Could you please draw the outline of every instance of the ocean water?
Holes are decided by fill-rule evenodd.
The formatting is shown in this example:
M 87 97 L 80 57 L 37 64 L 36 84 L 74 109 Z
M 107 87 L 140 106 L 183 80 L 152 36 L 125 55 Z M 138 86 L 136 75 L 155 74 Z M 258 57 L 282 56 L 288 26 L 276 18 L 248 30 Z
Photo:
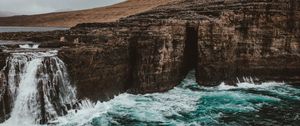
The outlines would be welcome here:
M 68 30 L 68 28 L 60 27 L 29 27 L 13 26 L 0 26 L 0 33 L 3 32 L 42 32 L 47 31 L 62 30 Z
M 133 126 L 155 126 L 159 125 L 164 126 L 197 126 L 201 125 L 206 126 L 246 126 L 250 125 L 261 126 L 274 126 L 279 125 L 298 126 L 300 123 L 300 87 L 292 86 L 281 83 L 271 82 L 258 85 L 247 82 L 238 83 L 238 87 L 231 86 L 227 86 L 223 84 L 219 86 L 210 88 L 198 86 L 195 81 L 195 78 L 192 71 L 181 84 L 168 92 L 162 93 L 157 93 L 141 95 L 135 95 L 126 93 L 118 95 L 112 101 L 93 103 L 88 100 L 83 101 L 80 110 L 71 110 L 68 115 L 61 117 L 51 122 L 53 125 L 66 126 L 112 126 L 116 125 Z

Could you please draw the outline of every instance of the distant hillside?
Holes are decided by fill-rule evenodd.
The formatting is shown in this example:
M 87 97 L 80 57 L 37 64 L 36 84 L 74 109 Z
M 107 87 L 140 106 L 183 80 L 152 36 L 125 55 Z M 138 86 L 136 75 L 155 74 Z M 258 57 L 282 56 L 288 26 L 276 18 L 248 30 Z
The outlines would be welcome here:
M 4 17 L 16 15 L 15 13 L 9 12 L 0 11 L 0 17 Z
M 110 6 L 104 7 L 85 10 L 65 12 L 60 12 L 44 14 L 24 16 L 2 17 L 0 17 L 0 26 L 45 26 L 66 27 L 70 27 L 74 26 L 79 23 L 96 22 L 108 22 L 115 21 L 123 17 L 124 17 L 149 10 L 160 5 L 163 5 L 176 0 L 129 0 L 124 2 Z

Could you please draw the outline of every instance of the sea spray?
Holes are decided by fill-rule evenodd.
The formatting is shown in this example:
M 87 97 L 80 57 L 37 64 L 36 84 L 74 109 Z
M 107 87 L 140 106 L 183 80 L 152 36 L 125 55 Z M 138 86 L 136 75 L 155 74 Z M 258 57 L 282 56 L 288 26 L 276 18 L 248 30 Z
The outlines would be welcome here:
M 245 82 L 238 83 L 237 86 L 232 86 L 222 85 L 210 88 L 199 86 L 195 80 L 194 74 L 192 71 L 182 82 L 180 85 L 169 91 L 164 93 L 156 93 L 140 95 L 136 95 L 125 93 L 119 95 L 110 101 L 93 103 L 87 100 L 82 103 L 83 109 L 75 111 L 74 110 L 65 116 L 61 116 L 56 120 L 59 126 L 84 126 L 127 125 L 168 125 L 172 126 L 179 125 L 234 125 L 264 125 L 281 124 L 280 120 L 277 120 L 276 117 L 285 118 L 285 113 L 277 115 L 279 114 L 276 112 L 286 111 L 286 107 L 291 103 L 299 103 L 299 100 L 293 101 L 280 97 L 282 92 L 292 92 L 284 96 L 289 97 L 294 97 L 299 96 L 299 88 L 275 82 L 263 83 L 261 85 Z M 295 106 L 299 106 L 299 104 L 294 104 L 294 112 L 290 116 L 290 124 L 296 124 L 298 119 L 297 116 L 300 112 Z M 252 120 L 262 120 L 257 122 Z M 267 110 L 273 110 L 270 112 Z
M 81 101 L 78 105 L 80 109 L 73 109 L 69 110 L 67 115 L 63 116 L 59 116 L 49 122 L 49 123 L 62 126 L 95 126 L 118 125 L 168 125 L 172 126 L 179 125 L 213 125 L 220 126 L 227 125 L 231 126 L 248 125 L 284 125 L 286 124 L 295 125 L 299 124 L 300 118 L 299 119 L 300 112 L 298 108 L 300 107 L 300 88 L 298 87 L 287 85 L 283 83 L 271 82 L 259 84 L 255 84 L 251 79 L 248 79 L 249 82 L 242 82 L 235 84 L 238 86 L 229 86 L 224 84 L 214 87 L 203 87 L 198 85 L 195 80 L 194 74 L 192 71 L 182 82 L 180 85 L 169 91 L 164 93 L 156 93 L 140 95 L 136 95 L 125 93 L 118 95 L 113 99 L 106 102 L 98 102 L 94 103 L 87 99 Z

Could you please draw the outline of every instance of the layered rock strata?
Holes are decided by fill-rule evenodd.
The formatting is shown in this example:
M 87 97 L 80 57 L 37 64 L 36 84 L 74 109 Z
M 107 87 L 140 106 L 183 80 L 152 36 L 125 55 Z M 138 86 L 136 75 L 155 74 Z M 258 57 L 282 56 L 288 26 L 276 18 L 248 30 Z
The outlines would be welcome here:
M 67 64 L 73 83 L 77 88 L 80 99 L 89 98 L 95 100 L 106 100 L 121 92 L 129 91 L 135 93 L 144 93 L 165 91 L 179 84 L 189 70 L 195 69 L 197 81 L 200 85 L 211 86 L 225 82 L 229 84 L 234 84 L 239 81 L 283 81 L 295 84 L 300 82 L 300 37 L 299 33 L 300 27 L 300 2 L 293 0 L 186 0 L 158 7 L 152 10 L 136 15 L 125 18 L 113 23 L 98 23 L 80 24 L 68 31 L 36 33 L 4 33 L 0 35 L 1 39 L 27 40 L 43 42 L 43 41 L 59 43 L 59 56 Z
M 191 35 L 186 39 L 196 38 L 198 44 L 196 53 L 198 53 L 197 62 L 197 82 L 202 85 L 215 85 L 219 84 L 223 81 L 232 84 L 239 80 L 243 80 L 243 78 L 252 77 L 254 81 L 266 81 L 271 80 L 280 81 L 284 81 L 292 83 L 299 83 L 300 68 L 299 55 L 299 47 L 300 37 L 299 33 L 300 25 L 300 2 L 292 0 L 249 0 L 245 1 L 235 0 L 212 0 L 208 1 L 202 0 L 190 0 L 179 3 L 162 7 L 151 11 L 130 17 L 124 20 L 138 20 L 143 19 L 152 20 L 156 19 L 165 20 L 184 20 L 190 22 L 194 22 L 197 26 L 193 29 L 187 27 L 187 35 Z

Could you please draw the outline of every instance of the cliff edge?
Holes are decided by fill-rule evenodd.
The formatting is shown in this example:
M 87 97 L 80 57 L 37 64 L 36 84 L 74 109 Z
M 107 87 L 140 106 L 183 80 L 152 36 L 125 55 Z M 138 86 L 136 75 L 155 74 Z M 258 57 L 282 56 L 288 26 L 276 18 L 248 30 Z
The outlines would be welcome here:
M 149 10 L 161 5 L 176 1 L 177 0 L 127 0 L 127 1 L 110 6 L 91 9 L 74 11 L 64 12 L 49 13 L 45 14 L 33 15 L 26 15 L 7 17 L 0 17 L 0 26 L 32 26 L 55 27 L 70 27 L 74 26 L 79 23 L 110 22 L 115 21 L 122 18 Z
M 233 85 L 239 82 L 251 82 L 258 83 L 268 81 L 276 81 L 300 85 L 300 1 L 290 0 L 186 0 L 160 6 L 148 11 L 109 23 L 88 23 L 80 24 L 66 31 L 60 31 L 36 33 L 0 33 L 0 39 L 26 40 L 39 42 L 43 43 L 45 47 L 49 47 L 56 43 L 59 50 L 58 56 L 66 63 L 73 84 L 77 87 L 78 95 L 80 99 L 88 98 L 94 100 L 104 100 L 109 99 L 115 95 L 127 91 L 133 93 L 145 93 L 166 91 L 179 84 L 190 70 L 195 70 L 198 84 L 205 86 L 215 86 L 223 82 Z

